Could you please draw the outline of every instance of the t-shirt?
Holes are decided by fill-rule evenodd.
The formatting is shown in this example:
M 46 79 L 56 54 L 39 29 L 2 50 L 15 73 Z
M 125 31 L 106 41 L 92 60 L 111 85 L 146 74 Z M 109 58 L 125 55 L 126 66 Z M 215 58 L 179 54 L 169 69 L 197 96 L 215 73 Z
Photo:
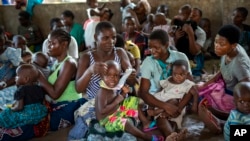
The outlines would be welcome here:
M 161 89 L 160 82 L 163 71 L 158 61 L 151 56 L 149 56 L 145 58 L 145 59 L 142 63 L 140 70 L 141 74 L 141 77 L 146 79 L 150 80 L 150 84 L 151 84 L 149 91 L 149 93 L 153 94 L 160 91 Z M 167 73 L 170 69 L 170 65 L 175 61 L 181 59 L 187 61 L 189 67 L 188 69 L 190 73 L 191 74 L 192 74 L 189 62 L 187 56 L 183 53 L 169 49 L 168 50 L 170 54 L 166 61 L 164 62 L 169 65 L 167 68 Z
M 125 49 L 129 51 L 134 57 L 136 59 L 140 59 L 141 58 L 140 51 L 139 47 L 131 41 L 129 40 L 130 41 L 126 41 L 125 45 Z
M 225 64 L 225 60 L 226 56 L 224 55 L 221 59 L 221 65 L 220 63 L 221 68 L 220 68 L 222 76 L 223 76 L 223 80 L 225 81 L 226 87 L 229 90 L 233 91 L 234 86 L 240 81 L 246 78 L 250 77 L 250 60 L 246 52 L 243 48 L 243 47 L 238 44 L 236 48 L 238 52 L 237 56 L 234 57 L 232 61 L 228 64 Z
M 18 100 L 23 99 L 24 101 L 24 105 L 27 105 L 37 103 L 42 103 L 44 99 L 45 94 L 45 90 L 41 87 L 37 85 L 24 85 L 26 86 L 22 86 L 18 87 L 14 95 L 14 100 Z

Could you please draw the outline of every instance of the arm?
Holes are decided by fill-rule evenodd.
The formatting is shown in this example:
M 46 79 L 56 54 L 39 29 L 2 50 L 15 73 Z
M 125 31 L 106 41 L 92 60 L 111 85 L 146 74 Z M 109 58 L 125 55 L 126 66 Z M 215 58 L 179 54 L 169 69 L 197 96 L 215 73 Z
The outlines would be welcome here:
M 200 45 L 196 43 L 193 29 L 192 29 L 191 25 L 188 24 L 184 24 L 183 28 L 182 26 L 183 31 L 185 31 L 187 33 L 189 41 L 189 50 L 192 55 L 197 55 L 200 51 L 201 50 L 201 46 Z
M 58 99 L 62 94 L 65 90 L 71 80 L 75 75 L 76 71 L 76 64 L 73 58 L 66 61 L 65 61 L 60 70 L 57 79 L 53 85 L 48 82 L 46 78 L 41 75 L 40 74 L 39 81 L 41 85 L 47 92 L 50 97 L 54 99 Z
M 181 112 L 186 105 L 187 105 L 189 101 L 193 98 L 192 111 L 196 113 L 197 113 L 198 103 L 198 93 L 194 85 L 193 87 L 191 87 L 188 93 L 184 95 L 184 96 L 181 100 L 178 107 L 179 108 L 179 112 Z
M 86 89 L 88 86 L 90 80 L 93 74 L 101 74 L 106 72 L 107 68 L 106 64 L 104 63 L 100 63 L 98 62 L 90 66 L 90 61 L 88 53 L 84 53 L 83 56 L 80 57 L 78 61 L 78 67 L 76 75 L 76 88 L 77 92 L 81 93 L 86 91 Z
M 151 106 L 160 108 L 165 110 L 165 112 L 166 112 L 170 115 L 174 117 L 177 115 L 178 115 L 178 107 L 171 104 L 167 103 L 157 100 L 154 96 L 149 93 L 150 83 L 149 79 L 141 78 L 140 86 L 139 91 L 139 97 L 141 97 L 145 102 L 146 103 L 150 105 Z
M 220 76 L 221 78 L 221 72 L 219 71 L 213 78 L 201 85 L 199 86 L 198 84 L 198 90 L 200 90 L 206 87 L 210 84 L 214 82 L 219 79 Z
M 23 109 L 24 105 L 23 99 L 19 99 L 21 100 L 17 100 L 11 109 L 13 111 L 17 111 L 15 112 L 20 111 Z

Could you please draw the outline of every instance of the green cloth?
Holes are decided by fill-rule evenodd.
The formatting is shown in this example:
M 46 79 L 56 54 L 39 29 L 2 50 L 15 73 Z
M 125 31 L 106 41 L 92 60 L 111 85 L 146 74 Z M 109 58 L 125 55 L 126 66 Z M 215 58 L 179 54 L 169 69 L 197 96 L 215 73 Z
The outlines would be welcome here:
M 82 25 L 78 24 L 79 23 L 74 23 L 70 32 L 70 35 L 74 37 L 76 40 L 79 48 L 85 41 L 84 36 L 84 31 Z
M 56 100 L 57 102 L 68 101 L 80 99 L 82 96 L 82 95 L 76 92 L 75 85 L 75 81 L 73 80 L 71 81 L 70 81 L 68 85 L 60 97 Z M 62 62 L 58 64 L 59 63 L 55 63 L 52 68 L 55 68 L 53 73 L 50 75 L 48 79 L 49 83 L 53 85 L 56 81 L 58 76 L 58 74 L 62 66 L 66 60 L 70 58 L 70 56 L 67 56 Z

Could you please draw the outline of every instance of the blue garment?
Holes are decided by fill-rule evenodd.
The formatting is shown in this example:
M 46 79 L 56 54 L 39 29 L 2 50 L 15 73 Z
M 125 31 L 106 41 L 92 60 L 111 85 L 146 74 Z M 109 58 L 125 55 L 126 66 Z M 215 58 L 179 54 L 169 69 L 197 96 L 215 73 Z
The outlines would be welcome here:
M 230 114 L 224 126 L 224 137 L 225 141 L 230 141 L 230 125 L 250 125 L 250 114 L 244 114 L 240 112 L 237 110 L 231 110 Z
M 197 54 L 199 55 L 194 56 L 194 61 L 196 65 L 196 67 L 192 68 L 192 74 L 195 76 L 201 76 L 202 74 L 202 70 L 204 66 L 204 57 L 202 53 Z
M 32 17 L 33 14 L 33 7 L 38 4 L 40 4 L 44 1 L 42 0 L 27 0 L 28 4 L 27 2 L 26 10 Z

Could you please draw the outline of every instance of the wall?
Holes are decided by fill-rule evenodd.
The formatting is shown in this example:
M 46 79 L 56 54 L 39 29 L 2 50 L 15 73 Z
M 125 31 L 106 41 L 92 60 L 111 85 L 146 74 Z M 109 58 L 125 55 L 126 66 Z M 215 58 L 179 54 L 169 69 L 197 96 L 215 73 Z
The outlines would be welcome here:
M 221 25 L 230 22 L 230 15 L 235 7 L 241 6 L 245 6 L 246 8 L 250 9 L 250 0 L 148 0 L 152 7 L 152 12 L 155 12 L 157 5 L 161 4 L 165 4 L 169 5 L 170 13 L 170 17 L 172 17 L 178 13 L 179 7 L 186 3 L 190 4 L 194 7 L 199 7 L 203 12 L 203 17 L 206 17 L 210 19 L 212 23 L 212 33 L 215 34 Z M 75 15 L 75 21 L 81 23 L 87 19 L 86 11 L 87 5 L 84 3 L 65 3 L 63 4 L 49 4 L 37 5 L 34 10 L 33 22 L 38 25 L 41 29 L 44 36 L 46 37 L 49 32 L 49 20 L 54 17 L 60 17 L 61 12 L 66 9 L 72 10 Z M 3 24 L 6 28 L 6 30 L 16 34 L 17 31 L 18 21 L 17 17 L 19 10 L 16 10 L 14 6 L 0 6 L 0 24 Z M 114 2 L 111 4 L 109 3 L 107 7 L 111 8 L 114 13 L 114 17 L 113 17 L 112 21 L 117 28 L 118 31 L 121 31 L 121 18 L 120 7 L 119 2 Z M 248 18 L 246 23 L 250 24 L 250 18 Z

